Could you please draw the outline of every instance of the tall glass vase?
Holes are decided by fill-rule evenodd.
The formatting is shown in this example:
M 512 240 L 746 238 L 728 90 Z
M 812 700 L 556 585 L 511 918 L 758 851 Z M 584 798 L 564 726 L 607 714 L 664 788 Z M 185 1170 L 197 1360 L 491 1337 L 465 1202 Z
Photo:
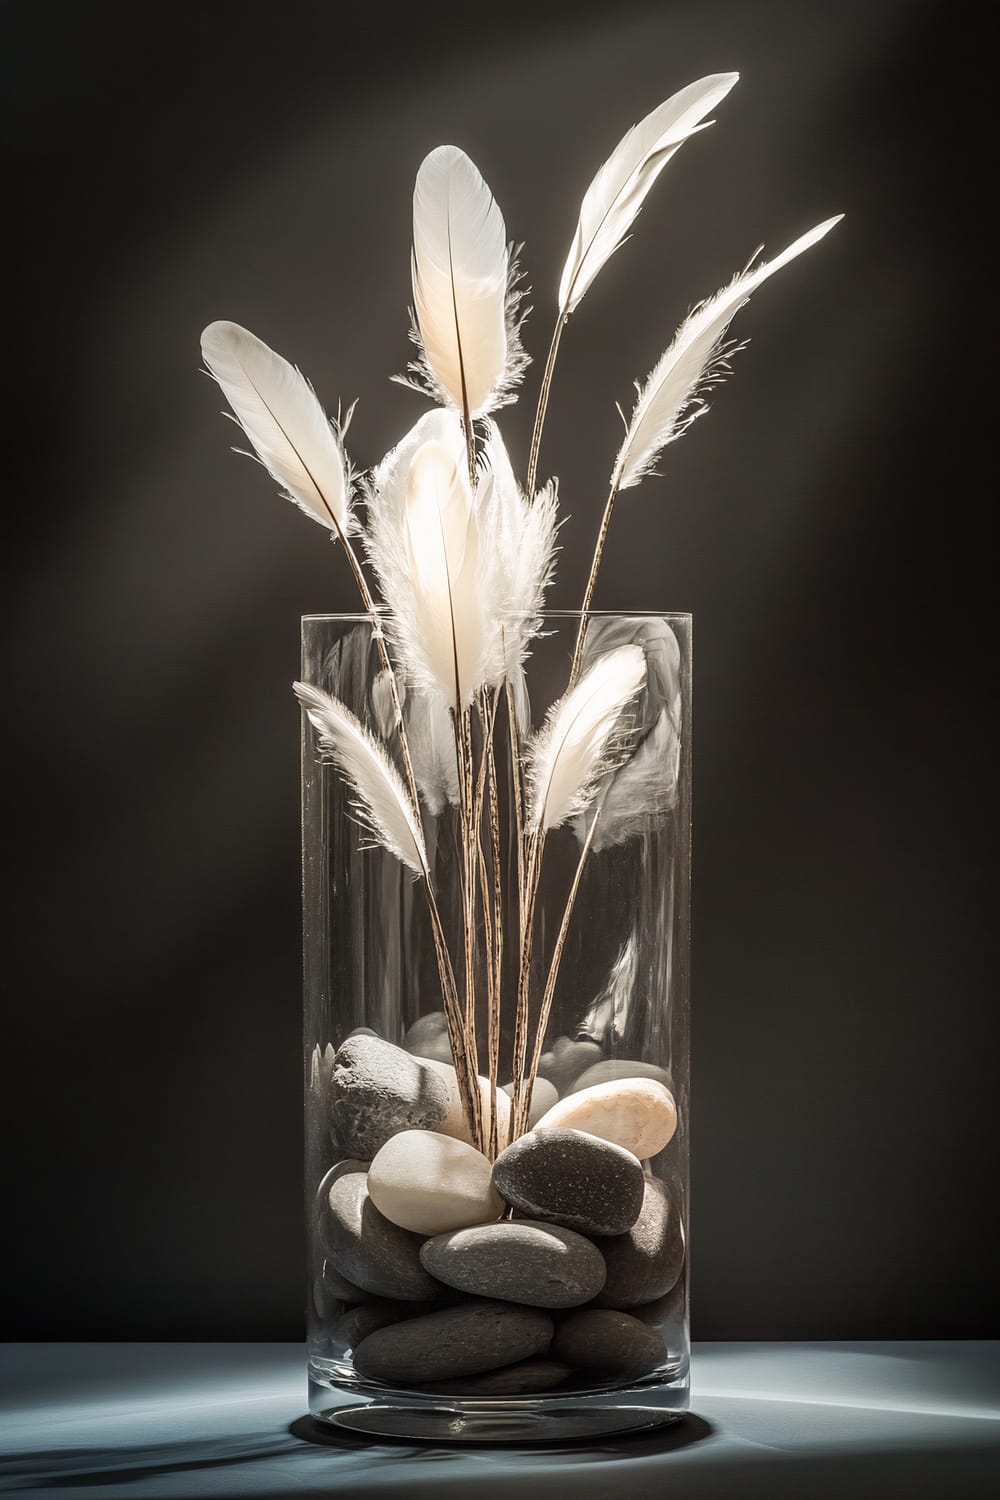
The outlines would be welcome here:
M 522 674 L 481 698 L 460 725 L 446 708 L 401 685 L 404 747 L 378 641 L 366 615 L 309 616 L 302 621 L 302 680 L 339 698 L 386 747 L 404 782 L 408 757 L 418 792 L 430 883 L 366 837 L 339 768 L 323 761 L 315 731 L 304 717 L 302 764 L 306 1168 L 309 1269 L 308 1368 L 313 1416 L 355 1430 L 430 1439 L 562 1439 L 623 1431 L 673 1420 L 687 1409 L 689 1369 L 687 1302 L 691 624 L 689 615 L 591 614 L 581 639 L 578 613 L 547 613 Z M 551 706 L 565 695 L 575 653 L 577 680 L 623 644 L 642 648 L 646 674 L 609 747 L 607 765 L 585 807 L 532 841 L 524 760 Z M 476 774 L 460 786 L 463 751 Z

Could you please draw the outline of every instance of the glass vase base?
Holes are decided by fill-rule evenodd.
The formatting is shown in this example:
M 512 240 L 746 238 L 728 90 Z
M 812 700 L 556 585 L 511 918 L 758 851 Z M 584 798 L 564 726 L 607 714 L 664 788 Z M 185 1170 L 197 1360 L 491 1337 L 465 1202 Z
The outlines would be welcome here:
M 313 1419 L 359 1434 L 439 1443 L 484 1442 L 547 1443 L 585 1441 L 594 1437 L 621 1434 L 678 1421 L 688 1412 L 689 1383 L 686 1369 L 671 1376 L 669 1371 L 654 1382 L 516 1397 L 466 1398 L 454 1395 L 426 1395 L 351 1381 L 335 1383 L 310 1375 L 310 1409 Z

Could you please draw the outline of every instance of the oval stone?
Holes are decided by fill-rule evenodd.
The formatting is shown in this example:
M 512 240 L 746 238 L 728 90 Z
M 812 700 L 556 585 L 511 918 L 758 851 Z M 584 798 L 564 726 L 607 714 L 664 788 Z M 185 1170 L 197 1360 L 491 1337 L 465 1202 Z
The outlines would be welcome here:
M 410 1026 L 405 1035 L 404 1046 L 407 1051 L 424 1059 L 433 1059 L 448 1063 L 453 1062 L 445 1015 L 442 1011 L 434 1011 L 421 1016 Z
M 563 1383 L 572 1373 L 568 1365 L 548 1359 L 538 1358 L 458 1381 L 443 1380 L 424 1388 L 431 1393 L 466 1395 L 518 1395 L 548 1390 Z
M 538 1076 L 535 1080 L 532 1090 L 531 1104 L 528 1116 L 528 1126 L 529 1130 L 557 1101 L 559 1096 L 556 1087 L 548 1079 Z M 514 1082 L 503 1084 L 503 1091 L 512 1100 L 514 1091 Z M 502 1148 L 507 1137 L 502 1134 L 499 1139 Z
M 604 1059 L 588 1067 L 576 1077 L 569 1092 L 578 1092 L 596 1085 L 620 1080 L 645 1078 L 659 1082 L 669 1089 L 672 1089 L 672 1077 L 666 1070 L 654 1064 L 625 1059 Z
M 341 1274 L 364 1291 L 404 1301 L 420 1301 L 433 1298 L 439 1287 L 420 1263 L 421 1238 L 393 1224 L 381 1214 L 370 1199 L 367 1188 L 367 1173 L 361 1164 L 350 1162 L 332 1184 L 320 1221 L 320 1236 L 327 1254 Z
M 436 1129 L 448 1115 L 451 1101 L 447 1085 L 431 1066 L 375 1036 L 351 1036 L 339 1048 L 333 1060 L 329 1092 L 332 1129 L 346 1155 L 370 1160 L 394 1134 L 409 1128 Z
M 498 1156 L 493 1168 L 493 1182 L 506 1201 L 532 1218 L 551 1221 L 588 1234 L 619 1235 L 634 1225 L 643 1202 L 644 1176 L 640 1161 L 627 1150 L 595 1135 L 574 1129 L 546 1128 L 524 1134 Z
M 560 1324 L 552 1344 L 552 1355 L 583 1375 L 607 1378 L 635 1378 L 654 1370 L 666 1357 L 666 1348 L 659 1332 L 624 1312 L 588 1309 L 574 1313 Z
M 449 1098 L 448 1112 L 442 1121 L 432 1128 L 442 1134 L 451 1136 L 468 1144 L 473 1144 L 471 1131 L 465 1119 L 456 1071 L 452 1065 L 432 1058 L 422 1058 L 422 1062 L 436 1073 L 447 1087 Z M 501 1145 L 506 1142 L 509 1134 L 511 1111 L 511 1100 L 499 1087 L 496 1094 L 498 1139 Z M 479 1081 L 484 1129 L 488 1138 L 491 1115 L 490 1081 L 480 1075 Z
M 421 1264 L 441 1282 L 470 1294 L 552 1309 L 575 1307 L 593 1299 L 602 1289 L 606 1275 L 603 1257 L 591 1242 L 575 1232 L 556 1225 L 525 1220 L 515 1220 L 460 1230 L 428 1239 L 420 1250 Z
M 679 1279 L 684 1260 L 684 1235 L 679 1212 L 666 1186 L 658 1179 L 646 1177 L 643 1203 L 637 1221 L 626 1234 L 598 1241 L 607 1266 L 607 1280 L 596 1304 L 600 1308 L 626 1309 L 654 1302 L 671 1291 Z
M 375 1206 L 390 1222 L 418 1234 L 430 1235 L 498 1219 L 505 1205 L 491 1182 L 491 1165 L 484 1155 L 465 1142 L 436 1132 L 413 1130 L 401 1132 L 385 1144 L 373 1160 L 368 1175 L 368 1192 Z
M 551 1082 L 559 1094 L 565 1094 L 576 1078 L 603 1058 L 602 1048 L 592 1040 L 574 1040 L 566 1036 L 557 1037 L 550 1048 L 540 1058 L 538 1074 Z
M 520 1362 L 547 1352 L 554 1330 L 552 1319 L 540 1309 L 516 1306 L 508 1302 L 476 1300 L 376 1330 L 360 1343 L 354 1353 L 354 1366 L 361 1375 L 391 1383 L 422 1384 L 474 1375 Z
M 538 1122 L 535 1128 L 538 1133 L 556 1128 L 569 1128 L 596 1136 L 622 1147 L 641 1160 L 653 1157 L 667 1145 L 675 1133 L 677 1122 L 676 1106 L 671 1092 L 659 1081 L 640 1077 L 596 1084 L 579 1092 L 573 1092 L 557 1102 Z

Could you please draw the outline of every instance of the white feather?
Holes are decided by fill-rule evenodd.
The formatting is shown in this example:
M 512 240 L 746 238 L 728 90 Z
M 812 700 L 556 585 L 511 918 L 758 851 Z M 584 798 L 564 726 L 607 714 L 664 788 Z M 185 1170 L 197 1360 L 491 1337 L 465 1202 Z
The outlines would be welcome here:
M 341 771 L 356 796 L 356 808 L 365 829 L 384 847 L 418 875 L 427 875 L 427 856 L 419 818 L 405 789 L 402 779 L 390 760 L 385 749 L 341 702 L 321 690 L 297 681 L 294 690 L 318 736 L 321 748 Z
M 641 742 L 628 760 L 611 774 L 602 793 L 601 810 L 591 847 L 596 852 L 652 833 L 677 801 L 681 742 L 673 715 L 664 707 L 651 731 Z M 583 816 L 575 825 L 576 834 L 582 845 L 589 831 L 590 820 Z
M 241 326 L 221 321 L 210 324 L 202 333 L 201 348 L 204 361 L 221 388 L 261 463 L 265 466 L 290 500 L 331 532 L 348 534 L 356 528 L 351 512 L 350 471 L 340 445 L 339 435 L 327 418 L 309 382 L 291 364 Z
M 644 684 L 646 672 L 644 651 L 632 643 L 609 652 L 593 665 L 573 690 L 550 710 L 548 717 L 528 752 L 529 824 L 535 830 L 551 830 L 589 807 L 599 780 L 611 767 L 621 740 L 623 712 Z
M 490 190 L 472 161 L 456 146 L 440 146 L 426 157 L 417 174 L 413 203 L 412 280 L 417 343 L 422 355 L 411 370 L 437 400 L 475 418 L 508 399 L 528 360 L 520 345 L 516 314 L 518 298 L 503 217 Z
M 540 614 L 554 570 L 557 529 L 557 482 L 551 481 L 529 502 L 518 485 L 500 430 L 489 420 L 483 449 L 482 478 L 486 483 L 487 529 L 492 541 L 499 575 L 496 586 L 501 640 L 498 658 L 499 673 L 517 684 L 530 642 L 540 629 Z
M 612 475 L 612 484 L 623 490 L 635 485 L 651 471 L 664 447 L 679 437 L 706 408 L 702 394 L 724 375 L 727 349 L 723 339 L 733 317 L 759 285 L 787 263 L 819 241 L 844 216 L 840 215 L 825 221 L 795 241 L 777 257 L 737 276 L 728 286 L 693 310 L 681 325 L 672 342 L 638 392 L 638 398 Z
M 584 196 L 574 240 L 562 274 L 559 290 L 560 313 L 565 318 L 573 312 L 605 263 L 622 244 L 645 199 L 661 171 L 689 137 L 706 126 L 701 123 L 739 80 L 737 72 L 708 76 L 679 91 L 628 132 L 597 173 Z

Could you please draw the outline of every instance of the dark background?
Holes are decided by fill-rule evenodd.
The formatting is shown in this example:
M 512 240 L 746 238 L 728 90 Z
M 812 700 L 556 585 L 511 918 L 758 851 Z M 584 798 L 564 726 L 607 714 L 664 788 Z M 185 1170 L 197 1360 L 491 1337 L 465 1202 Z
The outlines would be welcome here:
M 26 343 L 11 358 L 20 486 L 11 478 L 6 789 L 13 791 L 6 941 L 5 1332 L 39 1338 L 296 1338 L 302 1330 L 297 766 L 299 717 L 291 698 L 301 613 L 355 607 L 340 558 L 231 445 L 219 394 L 199 371 L 198 331 L 216 316 L 244 322 L 307 371 L 328 407 L 361 396 L 349 446 L 359 466 L 376 459 L 422 410 L 419 398 L 386 382 L 407 360 L 409 194 L 418 161 L 441 140 L 460 143 L 482 167 L 524 252 L 536 313 L 526 330 L 537 380 L 580 193 L 622 131 L 679 86 L 709 71 L 743 72 L 714 127 L 666 169 L 629 244 L 589 293 L 566 338 L 543 456 L 570 515 L 553 604 L 577 604 L 631 379 L 647 372 L 690 303 L 720 286 L 763 240 L 772 252 L 837 210 L 848 217 L 830 238 L 761 291 L 736 327 L 752 340 L 711 412 L 619 508 L 596 603 L 695 612 L 694 1335 L 703 1339 L 1000 1335 L 989 1221 L 996 1194 L 996 919 L 985 798 L 997 756 L 986 718 L 994 661 L 986 630 L 992 580 L 976 436 L 991 429 L 987 371 L 994 272 L 978 249 L 992 192 L 985 143 L 992 82 L 974 8 L 899 0 L 391 7 L 244 1 L 199 7 L 5 6 L 15 159 L 28 185 L 7 235 L 24 250 Z M 515 460 L 523 467 L 535 388 L 504 422 Z

